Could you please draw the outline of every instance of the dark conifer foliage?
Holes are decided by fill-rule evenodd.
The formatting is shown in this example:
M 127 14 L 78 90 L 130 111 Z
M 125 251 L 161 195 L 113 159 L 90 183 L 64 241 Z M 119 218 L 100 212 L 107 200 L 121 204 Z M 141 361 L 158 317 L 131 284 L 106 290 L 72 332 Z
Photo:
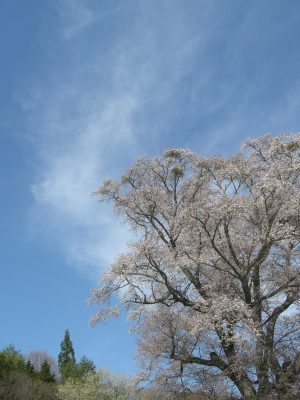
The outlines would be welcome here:
M 69 362 L 76 362 L 75 358 L 75 354 L 72 342 L 70 336 L 70 335 L 68 328 L 65 332 L 64 338 L 62 342 L 61 343 L 61 352 L 59 353 L 58 360 L 58 364 L 60 368 Z
M 29 360 L 28 360 L 26 364 L 25 369 L 27 374 L 32 377 L 36 376 L 36 372 L 33 365 L 32 364 Z
M 78 373 L 79 376 L 82 376 L 88 373 L 95 373 L 96 371 L 96 367 L 93 361 L 89 359 L 85 356 L 83 356 L 77 365 Z
M 39 373 L 39 377 L 42 381 L 50 383 L 53 382 L 55 382 L 55 376 L 51 371 L 51 369 L 49 364 L 46 359 L 42 365 L 41 370 Z
M 75 354 L 72 342 L 70 336 L 70 334 L 68 328 L 65 332 L 64 338 L 62 342 L 61 343 L 61 350 L 58 356 L 58 364 L 61 375 L 63 381 L 67 379 L 68 378 L 76 378 L 78 375 L 77 367 L 76 363 Z

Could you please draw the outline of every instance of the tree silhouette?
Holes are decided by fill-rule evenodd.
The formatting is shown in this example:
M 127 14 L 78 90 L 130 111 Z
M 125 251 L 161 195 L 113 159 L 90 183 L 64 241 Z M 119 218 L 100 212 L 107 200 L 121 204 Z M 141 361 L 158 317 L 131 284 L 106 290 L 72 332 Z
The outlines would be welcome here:
M 72 342 L 70 336 L 69 330 L 66 330 L 65 333 L 63 341 L 61 343 L 61 350 L 58 356 L 58 364 L 59 368 L 62 378 L 63 382 L 66 378 L 73 377 L 77 375 L 77 370 L 76 363 L 75 354 Z

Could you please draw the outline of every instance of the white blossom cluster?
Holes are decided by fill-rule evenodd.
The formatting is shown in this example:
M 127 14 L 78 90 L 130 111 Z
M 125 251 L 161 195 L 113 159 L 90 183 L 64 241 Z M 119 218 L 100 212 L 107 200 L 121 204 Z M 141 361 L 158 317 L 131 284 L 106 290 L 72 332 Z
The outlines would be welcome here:
M 228 158 L 214 157 L 206 158 L 184 149 L 169 149 L 160 157 L 139 159 L 123 176 L 119 182 L 107 180 L 97 192 L 102 200 L 108 199 L 113 201 L 116 212 L 122 216 L 138 234 L 138 240 L 130 245 L 130 252 L 121 255 L 103 276 L 101 287 L 94 290 L 90 301 L 99 304 L 109 302 L 112 295 L 117 295 L 120 300 L 119 305 L 101 309 L 92 319 L 93 324 L 117 313 L 120 306 L 125 305 L 136 324 L 135 328 L 140 334 L 139 346 L 142 362 L 150 378 L 190 382 L 202 373 L 220 374 L 235 385 L 242 395 L 252 398 L 258 393 L 268 393 L 297 385 L 295 374 L 300 373 L 299 324 L 299 309 L 294 310 L 294 328 L 287 329 L 287 314 L 300 300 L 300 254 L 300 134 L 275 136 L 267 135 L 246 142 L 240 154 Z

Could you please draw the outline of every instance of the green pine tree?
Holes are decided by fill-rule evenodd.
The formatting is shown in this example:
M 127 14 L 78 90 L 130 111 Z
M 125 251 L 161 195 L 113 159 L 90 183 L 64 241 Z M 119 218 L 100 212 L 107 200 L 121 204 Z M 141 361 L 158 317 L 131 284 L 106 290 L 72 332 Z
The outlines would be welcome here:
M 0 352 L 0 379 L 2 375 L 12 371 L 20 371 L 24 372 L 26 363 L 24 358 L 20 351 L 16 350 L 14 346 L 10 345 L 6 347 L 1 351 Z
M 36 376 L 36 372 L 34 368 L 34 367 L 29 360 L 28 360 L 25 367 L 26 372 L 30 377 L 34 377 Z
M 93 361 L 89 359 L 85 356 L 83 356 L 80 360 L 78 364 L 77 363 L 78 375 L 81 377 L 88 373 L 95 373 L 96 371 L 96 367 Z
M 50 383 L 51 382 L 55 382 L 55 376 L 51 371 L 50 365 L 48 364 L 47 360 L 45 360 L 42 365 L 39 373 L 39 377 L 42 381 Z
M 63 341 L 61 343 L 61 350 L 58 356 L 58 364 L 62 379 L 64 381 L 68 378 L 72 377 L 73 378 L 77 377 L 78 373 L 76 363 L 75 354 L 72 342 L 70 338 L 70 334 L 68 330 L 66 330 L 65 333 Z

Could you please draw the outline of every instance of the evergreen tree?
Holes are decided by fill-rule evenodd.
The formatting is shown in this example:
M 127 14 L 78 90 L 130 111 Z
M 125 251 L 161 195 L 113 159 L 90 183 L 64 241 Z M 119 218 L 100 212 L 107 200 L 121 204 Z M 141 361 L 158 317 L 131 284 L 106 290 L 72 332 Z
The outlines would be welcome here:
M 11 371 L 25 371 L 25 360 L 23 356 L 20 351 L 16 350 L 14 346 L 10 345 L 6 347 L 0 352 L 0 377 L 4 374 L 5 374 Z
M 81 377 L 88 373 L 95 373 L 96 371 L 96 367 L 93 361 L 89 359 L 85 356 L 83 356 L 77 365 L 78 373 L 79 376 Z
M 39 373 L 39 377 L 42 381 L 50 383 L 51 382 L 55 382 L 55 376 L 51 371 L 51 369 L 49 364 L 46 359 L 41 366 L 41 370 Z
M 58 362 L 59 368 L 60 368 L 67 363 L 70 362 L 76 363 L 75 356 L 75 354 L 72 342 L 70 338 L 70 334 L 68 328 L 65 332 L 64 338 L 62 342 L 61 343 L 61 351 L 58 356 Z
M 33 365 L 32 364 L 29 360 L 28 360 L 26 364 L 25 368 L 27 375 L 30 375 L 28 376 L 32 377 L 36 376 L 36 372 Z
M 69 330 L 66 330 L 65 333 L 63 341 L 61 343 L 61 350 L 58 356 L 58 364 L 59 368 L 62 378 L 63 381 L 68 378 L 71 377 L 77 377 L 78 373 L 77 374 L 77 369 L 74 349 L 73 346 L 70 336 Z

